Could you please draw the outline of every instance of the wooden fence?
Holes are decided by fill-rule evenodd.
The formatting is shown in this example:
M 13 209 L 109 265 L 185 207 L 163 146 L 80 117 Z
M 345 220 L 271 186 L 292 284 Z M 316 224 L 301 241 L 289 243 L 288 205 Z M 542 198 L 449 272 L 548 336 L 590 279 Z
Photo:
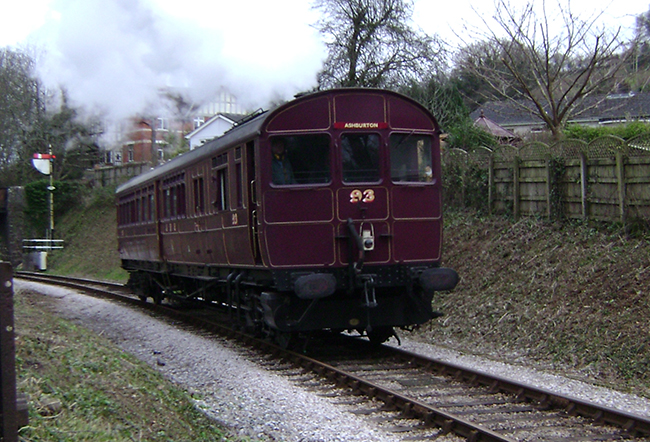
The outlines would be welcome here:
M 86 172 L 86 179 L 97 187 L 104 187 L 114 185 L 118 185 L 126 181 L 131 178 L 151 169 L 150 163 L 146 162 L 139 162 L 135 163 L 128 163 L 120 165 L 107 165 L 90 170 Z
M 579 140 L 567 139 L 552 145 L 536 142 L 519 147 L 503 145 L 494 149 L 480 148 L 469 151 L 458 149 L 443 150 L 446 203 L 455 206 L 481 206 L 491 213 L 511 213 L 516 218 L 523 216 L 536 216 L 576 218 L 623 222 L 632 219 L 650 220 L 650 132 L 626 141 L 613 136 L 605 136 L 588 143 Z

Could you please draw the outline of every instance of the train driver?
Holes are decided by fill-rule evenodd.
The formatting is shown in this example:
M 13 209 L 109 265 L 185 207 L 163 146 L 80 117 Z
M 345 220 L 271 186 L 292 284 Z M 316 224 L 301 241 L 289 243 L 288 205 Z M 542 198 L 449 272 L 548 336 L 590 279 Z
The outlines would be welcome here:
M 271 146 L 273 158 L 272 161 L 272 180 L 273 184 L 285 185 L 286 184 L 295 184 L 296 182 L 293 173 L 292 167 L 290 162 L 286 155 L 285 139 L 277 137 L 272 139 Z

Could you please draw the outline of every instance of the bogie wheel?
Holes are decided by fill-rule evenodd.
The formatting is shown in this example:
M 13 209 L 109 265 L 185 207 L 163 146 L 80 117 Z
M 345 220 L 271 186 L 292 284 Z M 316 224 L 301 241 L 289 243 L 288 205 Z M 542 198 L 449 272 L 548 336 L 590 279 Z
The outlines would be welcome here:
M 276 331 L 274 335 L 274 343 L 283 349 L 291 349 L 295 344 L 297 340 L 297 333 Z
M 393 328 L 389 326 L 383 326 L 379 327 L 374 327 L 367 330 L 367 335 L 372 345 L 379 345 L 385 342 L 393 336 L 395 335 Z
M 161 290 L 155 290 L 155 291 L 152 295 L 153 300 L 155 305 L 159 305 L 161 304 L 163 299 L 164 299 L 164 295 Z

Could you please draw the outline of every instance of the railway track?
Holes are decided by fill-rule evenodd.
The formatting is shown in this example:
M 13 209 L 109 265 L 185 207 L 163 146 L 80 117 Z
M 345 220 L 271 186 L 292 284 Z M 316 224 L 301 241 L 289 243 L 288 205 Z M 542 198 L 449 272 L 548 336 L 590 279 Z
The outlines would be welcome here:
M 66 278 L 40 274 L 16 272 L 15 277 L 41 282 L 60 285 L 146 307 L 205 330 L 236 338 L 246 344 L 266 368 L 283 372 L 308 388 L 319 390 L 322 395 L 332 395 L 342 404 L 356 404 L 355 413 L 366 415 L 386 425 L 391 425 L 391 431 L 402 433 L 403 440 L 431 440 L 452 433 L 471 441 L 539 441 L 614 440 L 650 440 L 650 419 L 588 402 L 559 395 L 548 391 L 390 347 L 372 348 L 366 341 L 343 336 L 327 340 L 316 340 L 310 347 L 310 356 L 285 350 L 266 341 L 253 338 L 190 309 L 179 309 L 143 303 L 121 285 L 85 279 Z M 332 385 L 339 387 L 336 394 L 332 392 Z M 340 397 L 340 391 L 348 392 Z

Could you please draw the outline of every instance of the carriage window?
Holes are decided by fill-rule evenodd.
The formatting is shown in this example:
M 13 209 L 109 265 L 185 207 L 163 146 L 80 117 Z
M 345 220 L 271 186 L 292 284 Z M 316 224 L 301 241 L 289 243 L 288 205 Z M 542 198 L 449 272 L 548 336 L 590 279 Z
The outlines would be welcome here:
M 183 217 L 186 215 L 186 190 L 184 173 L 163 180 L 162 197 L 162 218 Z
M 141 199 L 139 198 L 137 198 L 135 202 L 135 217 L 134 222 L 137 222 L 135 223 L 142 221 L 141 216 Z
M 171 190 L 169 187 L 168 189 L 164 189 L 164 198 L 163 202 L 164 210 L 164 218 L 170 218 L 171 216 Z
M 198 214 L 202 214 L 205 212 L 204 197 L 204 182 L 203 177 L 198 177 L 193 180 L 193 185 L 194 207 L 194 213 L 198 215 Z
M 145 222 L 149 221 L 147 217 L 148 213 L 148 209 L 147 205 L 148 203 L 148 199 L 146 195 L 141 198 L 141 204 L 140 206 L 141 210 L 140 217 L 140 221 Z
M 431 136 L 407 134 L 393 134 L 390 138 L 390 149 L 391 177 L 394 182 L 433 182 L 432 152 L 431 154 Z
M 380 180 L 379 159 L 380 137 L 376 134 L 358 134 L 343 134 L 341 137 L 341 151 L 343 167 L 342 169 L 343 177 L 343 181 L 347 183 L 366 182 L 376 182 Z
M 235 164 L 236 194 L 236 208 L 243 208 L 243 186 L 242 163 L 242 148 L 238 146 L 235 150 Z
M 243 208 L 243 183 L 242 166 L 241 161 L 235 164 L 236 189 L 236 200 L 237 208 Z
M 213 204 L 218 211 L 222 211 L 227 210 L 228 206 L 228 181 L 227 168 L 223 168 L 218 170 L 217 171 L 216 180 L 217 190 L 216 194 L 216 198 Z
M 173 216 L 171 217 L 177 216 L 178 200 L 178 189 L 177 187 L 173 187 L 169 190 L 171 191 L 170 204 L 170 216 Z
M 271 138 L 272 162 L 271 168 L 272 172 L 272 183 L 276 185 L 311 184 L 328 183 L 330 179 L 330 144 L 328 135 L 300 135 L 298 136 L 278 136 Z
M 186 187 L 185 183 L 180 183 L 177 187 L 177 216 L 185 217 L 187 213 L 186 208 Z
M 148 197 L 149 201 L 148 208 L 148 220 L 153 222 L 154 218 L 154 206 L 155 208 L 154 201 L 153 188 L 150 188 L 150 192 L 151 192 Z

